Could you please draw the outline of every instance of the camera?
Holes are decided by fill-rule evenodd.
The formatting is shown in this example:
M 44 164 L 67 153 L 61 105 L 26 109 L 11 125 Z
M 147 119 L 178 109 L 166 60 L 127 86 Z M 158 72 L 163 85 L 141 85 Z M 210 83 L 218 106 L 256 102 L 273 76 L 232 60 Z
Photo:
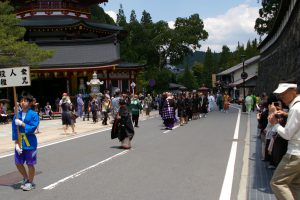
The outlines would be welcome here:
M 275 114 L 275 116 L 274 114 L 275 118 L 279 119 L 283 117 L 283 115 L 279 114 Z

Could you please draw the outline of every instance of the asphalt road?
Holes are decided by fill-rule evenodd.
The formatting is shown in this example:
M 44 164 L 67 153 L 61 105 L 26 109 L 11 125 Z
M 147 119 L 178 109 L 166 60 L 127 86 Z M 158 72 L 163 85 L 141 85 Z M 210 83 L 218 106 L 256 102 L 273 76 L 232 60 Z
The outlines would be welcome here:
M 118 150 L 119 141 L 110 139 L 110 131 L 105 131 L 38 149 L 38 157 L 37 174 L 35 180 L 37 188 L 29 192 L 24 192 L 18 189 L 20 178 L 14 165 L 13 156 L 0 159 L 0 200 L 7 200 L 50 200 L 55 199 L 90 200 L 94 199 L 109 200 L 165 200 L 169 199 L 178 200 L 219 200 L 233 141 L 237 142 L 237 152 L 235 161 L 231 194 L 231 199 L 237 199 L 240 183 L 244 147 L 247 124 L 247 114 L 240 115 L 239 138 L 233 139 L 238 118 L 238 109 L 231 109 L 228 114 L 222 113 L 216 111 L 208 114 L 207 118 L 192 121 L 187 125 L 178 127 L 171 131 L 164 130 L 160 118 L 149 119 L 140 123 L 140 128 L 136 128 L 136 134 L 133 140 L 133 150 Z

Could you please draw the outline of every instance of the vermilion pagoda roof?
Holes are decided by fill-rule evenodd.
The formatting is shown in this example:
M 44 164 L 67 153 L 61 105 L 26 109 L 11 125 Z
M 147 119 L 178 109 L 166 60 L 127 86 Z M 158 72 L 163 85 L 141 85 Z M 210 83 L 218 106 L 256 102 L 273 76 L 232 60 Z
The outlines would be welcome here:
M 107 0 L 68 0 L 68 2 L 77 3 L 83 4 L 87 4 L 92 5 L 90 4 L 105 3 L 109 1 Z M 24 4 L 29 3 L 36 2 L 36 0 L 25 0 L 27 1 L 21 0 L 11 0 L 11 3 L 16 4 L 21 4 L 19 3 Z M 48 0 L 45 2 L 60 2 L 57 0 Z M 5 0 L 0 0 L 3 1 L 7 1 Z

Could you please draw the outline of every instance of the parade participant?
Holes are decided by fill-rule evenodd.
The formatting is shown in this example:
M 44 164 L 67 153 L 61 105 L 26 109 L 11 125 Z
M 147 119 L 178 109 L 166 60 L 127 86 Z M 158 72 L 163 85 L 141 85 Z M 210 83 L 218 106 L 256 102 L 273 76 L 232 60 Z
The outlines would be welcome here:
M 138 95 L 134 95 L 133 99 L 131 101 L 130 107 L 132 115 L 132 121 L 134 122 L 134 126 L 137 127 L 138 127 L 139 115 L 142 109 L 142 106 L 138 98 Z
M 134 130 L 133 125 L 131 119 L 130 112 L 128 108 L 124 99 L 120 99 L 119 102 L 120 107 L 116 117 L 113 124 L 111 138 L 113 139 L 118 138 L 121 143 L 121 144 L 120 148 L 125 149 L 130 149 L 131 147 L 131 141 L 134 135 Z
M 37 139 L 34 133 L 39 124 L 39 117 L 37 113 L 30 109 L 30 105 L 33 101 L 33 97 L 28 94 L 23 96 L 20 102 L 22 109 L 18 114 L 18 120 L 15 116 L 13 119 L 12 128 L 12 140 L 15 141 L 15 163 L 18 170 L 23 177 L 23 180 L 20 187 L 22 189 L 25 191 L 30 191 L 35 187 L 33 182 L 35 174 L 35 167 L 37 159 Z M 19 144 L 18 140 L 18 130 L 19 128 L 19 134 L 21 134 L 21 140 Z M 28 174 L 24 166 L 25 161 L 28 167 Z
M 185 96 L 184 94 L 180 94 L 178 95 L 177 104 L 177 109 L 178 109 L 177 111 L 180 122 L 180 126 L 183 126 L 186 122 L 186 115 L 185 100 Z
M 253 103 L 253 96 L 252 98 L 251 94 L 248 94 L 245 99 L 246 112 L 249 114 L 250 114 L 252 109 Z
M 297 85 L 293 82 L 284 82 L 279 84 L 278 88 L 274 91 L 285 105 L 289 105 L 289 109 L 287 122 L 284 128 L 279 123 L 278 115 L 283 114 L 282 111 L 278 111 L 269 117 L 269 122 L 275 125 L 276 132 L 284 139 L 288 140 L 288 149 L 286 153 L 277 167 L 273 175 L 271 182 L 271 187 L 275 195 L 278 199 L 299 200 L 300 198 L 300 132 L 300 95 L 297 94 Z
M 200 107 L 199 102 L 199 98 L 198 94 L 194 93 L 193 92 L 192 103 L 192 112 L 193 114 L 192 119 L 197 119 L 199 118 L 200 110 L 199 105 Z
M 82 98 L 82 94 L 78 94 L 77 101 L 77 113 L 78 117 L 80 117 L 81 118 L 83 114 L 84 102 Z
M 98 96 L 94 95 L 92 100 L 91 103 L 91 109 L 93 121 L 94 123 L 98 122 L 98 118 L 97 113 L 99 109 L 99 103 L 97 99 L 97 97 Z
M 225 113 L 228 113 L 230 102 L 230 96 L 229 96 L 227 91 L 225 91 L 225 93 L 223 97 L 223 108 Z
M 113 99 L 111 100 L 112 108 L 112 116 L 114 120 L 115 118 L 116 117 L 119 110 L 119 101 L 121 97 L 120 96 L 120 90 L 118 89 L 115 90 L 115 95 Z
M 167 95 L 166 102 L 165 100 L 162 112 L 162 119 L 164 120 L 164 124 L 166 128 L 167 129 L 172 130 L 176 121 L 175 111 L 176 107 L 175 101 L 171 93 L 168 92 Z
M 212 96 L 214 95 L 209 93 L 208 98 L 208 104 L 209 102 L 208 108 L 208 112 L 210 112 L 214 110 L 215 100 L 214 96 Z
M 74 126 L 74 121 L 72 117 L 72 104 L 69 96 L 65 95 L 64 95 L 62 99 L 61 107 L 62 109 L 62 123 L 64 127 L 64 131 L 66 135 L 67 134 L 67 130 L 70 125 L 72 129 L 72 133 L 75 133 Z
M 33 98 L 32 102 L 30 104 L 31 110 L 35 111 L 39 116 L 40 107 L 39 106 L 39 102 L 38 104 L 36 98 Z M 40 133 L 39 129 L 39 125 L 36 129 L 36 133 Z
M 146 98 L 144 100 L 144 106 L 146 114 L 146 116 L 149 116 L 150 114 L 152 102 L 152 98 L 149 93 Z
M 200 103 L 199 107 L 200 105 L 200 118 L 204 117 L 205 119 L 206 117 L 207 112 L 208 114 L 208 100 L 206 96 L 202 93 L 200 92 L 199 99 Z
M 223 112 L 223 98 L 221 93 L 218 93 L 217 96 L 217 102 L 218 108 L 220 112 Z

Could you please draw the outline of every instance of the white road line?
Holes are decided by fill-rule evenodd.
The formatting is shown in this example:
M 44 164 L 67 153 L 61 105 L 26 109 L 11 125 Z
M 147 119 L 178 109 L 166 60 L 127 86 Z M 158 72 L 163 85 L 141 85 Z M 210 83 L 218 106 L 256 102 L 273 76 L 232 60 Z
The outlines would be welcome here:
M 76 139 L 83 137 L 92 135 L 98 133 L 104 132 L 108 130 L 111 130 L 111 126 L 110 128 L 103 129 L 98 131 L 91 132 L 89 133 L 76 136 L 74 135 L 73 137 L 69 138 L 54 142 L 51 143 L 38 146 L 38 149 L 53 145 L 65 142 Z M 8 157 L 14 155 L 14 153 L 8 153 L 8 154 L 1 156 L 0 155 L 0 159 Z M 155 118 L 157 116 L 152 116 L 154 117 L 150 117 L 146 119 L 140 121 L 144 121 L 146 120 Z
M 237 120 L 234 134 L 234 138 L 232 139 L 236 140 L 238 139 L 239 130 L 240 124 L 241 109 L 238 109 L 239 111 Z
M 233 141 L 232 144 L 229 159 L 227 165 L 225 176 L 223 182 L 221 193 L 219 199 L 220 200 L 229 200 L 231 199 L 232 183 L 233 183 L 234 171 L 236 157 L 237 149 L 237 141 Z M 241 109 L 239 108 L 233 107 L 239 110 L 239 112 L 236 124 L 234 136 L 234 140 L 236 140 L 238 139 L 238 135 L 240 122 Z
M 70 138 L 65 139 L 58 141 L 47 144 L 41 145 L 37 147 L 38 149 L 53 145 L 65 142 L 76 139 L 87 136 L 92 135 L 98 133 L 104 132 L 108 130 L 111 130 L 111 128 L 105 128 L 107 129 L 103 129 L 99 131 L 91 132 L 89 133 L 76 136 L 74 136 Z M 10 153 L 2 156 L 0 156 L 0 159 L 14 155 L 14 153 Z
M 107 162 L 115 158 L 125 154 L 129 152 L 129 150 L 125 150 L 108 158 L 97 163 L 91 166 L 77 172 L 56 182 L 50 185 L 43 188 L 45 190 L 51 190 L 58 186 L 60 184 L 65 182 L 70 179 L 73 179 L 85 173 L 89 170 L 94 168 Z
M 231 198 L 232 185 L 234 173 L 234 169 L 236 156 L 237 148 L 237 142 L 235 141 L 232 143 L 231 150 L 227 166 L 226 171 L 225 177 L 223 183 L 221 193 L 219 199 L 220 200 L 230 200 Z
M 179 125 L 175 126 L 174 126 L 172 130 L 176 129 L 177 127 L 178 129 Z M 167 133 L 171 131 L 171 130 L 167 130 L 162 133 Z

